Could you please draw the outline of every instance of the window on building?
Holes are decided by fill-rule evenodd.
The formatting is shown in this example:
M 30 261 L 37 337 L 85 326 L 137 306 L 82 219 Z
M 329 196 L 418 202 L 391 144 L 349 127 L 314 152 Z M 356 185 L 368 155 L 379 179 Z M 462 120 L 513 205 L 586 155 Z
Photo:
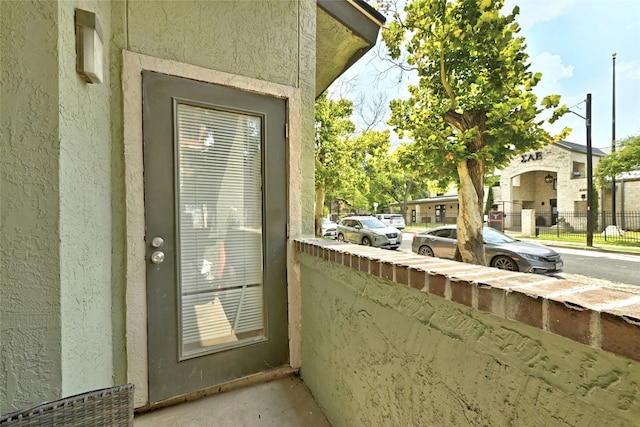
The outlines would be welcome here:
M 577 178 L 586 177 L 586 172 L 585 163 L 573 161 L 572 176 L 572 178 Z

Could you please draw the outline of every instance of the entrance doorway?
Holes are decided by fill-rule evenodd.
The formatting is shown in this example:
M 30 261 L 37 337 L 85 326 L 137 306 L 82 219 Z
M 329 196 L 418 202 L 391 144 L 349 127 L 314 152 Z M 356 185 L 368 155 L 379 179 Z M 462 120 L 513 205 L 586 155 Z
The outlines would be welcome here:
M 143 72 L 143 93 L 144 164 L 147 276 L 149 402 L 152 403 L 288 364 L 286 265 L 286 180 L 285 101 L 230 88 L 152 72 Z

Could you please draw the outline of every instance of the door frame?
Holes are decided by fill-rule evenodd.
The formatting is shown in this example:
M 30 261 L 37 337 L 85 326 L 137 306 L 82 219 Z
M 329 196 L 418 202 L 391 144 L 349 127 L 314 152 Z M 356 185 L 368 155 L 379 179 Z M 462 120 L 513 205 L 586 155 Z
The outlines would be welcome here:
M 300 269 L 295 267 L 292 239 L 302 236 L 302 178 L 296 166 L 301 164 L 302 116 L 301 89 L 158 58 L 124 50 L 122 80 L 124 147 L 125 196 L 126 276 L 126 314 L 125 323 L 127 348 L 126 357 L 126 380 L 135 384 L 136 388 L 134 407 L 148 406 L 147 328 L 145 254 L 145 229 L 142 124 L 142 71 L 147 70 L 197 80 L 284 99 L 287 105 L 286 118 L 288 128 L 287 149 L 287 220 L 288 228 L 287 251 L 287 287 L 288 301 L 290 370 L 297 370 L 300 366 L 300 322 L 301 316 Z

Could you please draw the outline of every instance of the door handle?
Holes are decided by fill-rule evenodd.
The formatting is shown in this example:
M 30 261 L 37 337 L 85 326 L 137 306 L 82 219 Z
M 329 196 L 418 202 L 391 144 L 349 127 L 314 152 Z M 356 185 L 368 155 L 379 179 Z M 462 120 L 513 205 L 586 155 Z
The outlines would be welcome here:
M 155 264 L 160 264 L 164 261 L 165 257 L 165 256 L 164 252 L 160 251 L 156 251 L 151 254 L 151 261 Z

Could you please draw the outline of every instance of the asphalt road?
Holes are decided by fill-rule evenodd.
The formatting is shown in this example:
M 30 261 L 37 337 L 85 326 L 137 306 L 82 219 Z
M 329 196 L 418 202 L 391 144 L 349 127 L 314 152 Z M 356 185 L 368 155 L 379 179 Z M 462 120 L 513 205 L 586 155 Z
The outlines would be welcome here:
M 553 249 L 560 253 L 564 262 L 563 273 L 579 275 L 594 278 L 607 280 L 613 282 L 631 285 L 640 286 L 640 255 L 632 255 L 568 248 L 554 247 Z
M 640 287 L 640 255 L 626 254 L 569 248 L 557 247 L 552 248 L 560 253 L 564 263 L 563 272 L 554 276 L 575 280 L 588 282 L 589 278 L 593 278 L 610 282 L 614 284 L 623 284 L 636 286 Z M 403 233 L 403 240 L 400 250 L 408 252 L 411 252 L 411 244 L 414 233 Z

